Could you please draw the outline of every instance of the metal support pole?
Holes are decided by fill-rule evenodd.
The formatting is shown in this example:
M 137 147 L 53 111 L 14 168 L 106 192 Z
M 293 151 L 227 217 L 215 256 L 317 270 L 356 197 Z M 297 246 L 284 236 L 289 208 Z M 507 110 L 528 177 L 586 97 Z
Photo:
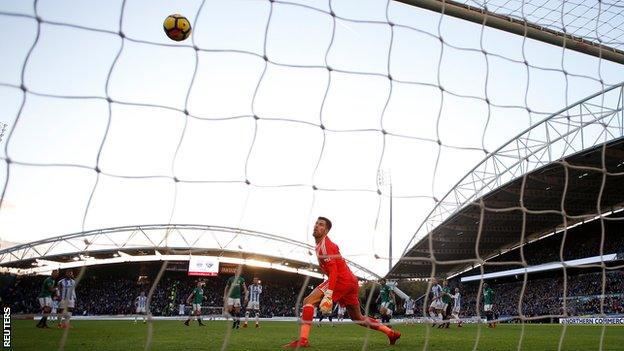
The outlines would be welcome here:
M 393 222 L 393 204 L 392 187 L 392 183 L 390 178 L 389 190 L 390 188 L 390 201 L 389 212 L 390 210 L 389 217 L 389 265 L 388 270 L 391 271 L 393 266 L 392 259 L 393 259 L 392 252 L 392 236 L 393 230 L 392 226 Z

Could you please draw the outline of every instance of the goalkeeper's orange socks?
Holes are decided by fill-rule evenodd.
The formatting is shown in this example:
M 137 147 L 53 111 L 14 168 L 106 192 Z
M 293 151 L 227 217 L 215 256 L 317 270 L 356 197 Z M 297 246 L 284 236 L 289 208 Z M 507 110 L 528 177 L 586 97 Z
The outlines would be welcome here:
M 314 314 L 314 306 L 310 304 L 303 305 L 302 314 L 302 323 L 300 331 L 300 340 L 306 339 L 307 340 L 309 336 L 310 331 Z
M 369 328 L 380 331 L 387 335 L 388 336 L 392 335 L 394 333 L 393 330 L 386 326 L 382 324 L 377 320 L 373 318 L 369 317 L 365 317 L 365 318 L 368 323 Z

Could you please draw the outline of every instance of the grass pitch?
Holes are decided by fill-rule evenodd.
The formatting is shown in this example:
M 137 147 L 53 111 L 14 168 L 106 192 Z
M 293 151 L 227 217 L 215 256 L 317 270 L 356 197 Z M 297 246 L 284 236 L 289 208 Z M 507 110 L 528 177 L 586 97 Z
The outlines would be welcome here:
M 332 328 L 328 323 L 312 329 L 310 340 L 312 350 L 333 351 L 362 350 L 368 333 L 367 350 L 438 350 L 449 351 L 472 350 L 476 346 L 476 350 L 517 350 L 519 345 L 521 350 L 557 350 L 564 328 L 559 325 L 500 325 L 494 330 L 484 326 L 466 325 L 462 328 L 434 329 L 424 325 L 396 325 L 403 335 L 394 347 L 389 346 L 385 335 L 354 325 L 338 325 Z M 199 327 L 195 322 L 188 328 L 179 321 L 154 321 L 153 326 L 153 336 L 149 350 L 220 350 L 228 334 L 227 350 L 277 350 L 298 335 L 298 325 L 293 322 L 263 322 L 260 329 L 251 328 L 235 330 L 229 328 L 230 324 L 222 321 L 207 321 L 207 327 Z M 74 329 L 69 330 L 65 350 L 145 350 L 149 325 L 127 321 L 74 321 Z M 562 350 L 599 350 L 602 339 L 602 350 L 624 350 L 624 326 L 568 326 L 565 330 L 562 346 Z M 12 350 L 58 350 L 64 330 L 54 328 L 45 330 L 35 328 L 36 321 L 13 320 L 12 325 Z

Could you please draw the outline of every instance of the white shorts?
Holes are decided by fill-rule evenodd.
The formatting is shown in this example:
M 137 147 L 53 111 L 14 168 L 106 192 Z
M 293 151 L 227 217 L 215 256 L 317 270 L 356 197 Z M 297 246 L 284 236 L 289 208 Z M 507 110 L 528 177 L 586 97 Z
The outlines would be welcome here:
M 227 302 L 227 306 L 241 307 L 241 302 L 240 298 L 228 298 Z
M 407 309 L 405 314 L 409 316 L 414 314 L 414 310 L 410 309 L 408 311 Z
M 457 315 L 459 315 L 460 311 L 460 307 L 454 307 L 452 311 L 452 314 Z
M 193 312 L 198 311 L 202 312 L 201 311 L 201 304 L 197 303 L 193 303 L 192 306 L 192 310 Z
M 431 303 L 430 307 L 437 310 L 441 310 L 445 309 L 445 304 L 440 300 L 436 300 Z
M 75 306 L 75 300 L 61 300 L 59 304 L 59 308 L 63 309 L 70 308 L 74 308 Z
M 491 311 L 492 309 L 492 305 L 490 304 L 485 304 L 484 307 L 484 311 L 487 312 Z
M 146 313 L 146 308 L 144 307 L 137 307 L 136 309 L 136 313 Z
M 51 307 L 52 305 L 52 298 L 50 297 L 40 297 L 38 298 L 40 305 L 40 307 Z
M 391 316 L 392 316 L 393 312 L 388 306 L 390 305 L 390 302 L 388 301 L 386 302 L 381 302 L 380 307 L 380 311 L 381 309 L 381 308 L 385 308 L 386 312 L 386 315 Z
M 252 301 L 248 303 L 247 309 L 258 310 L 260 310 L 260 307 L 259 302 L 255 301 Z

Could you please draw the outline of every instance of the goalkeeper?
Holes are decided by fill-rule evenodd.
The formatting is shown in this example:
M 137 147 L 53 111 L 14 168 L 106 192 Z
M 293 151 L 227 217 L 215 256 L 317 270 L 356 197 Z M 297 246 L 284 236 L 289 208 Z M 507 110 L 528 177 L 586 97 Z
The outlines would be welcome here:
M 332 225 L 330 220 L 324 217 L 319 217 L 316 222 L 313 233 L 316 243 L 316 253 L 320 266 L 327 276 L 327 280 L 315 288 L 303 301 L 302 318 L 300 333 L 300 338 L 284 346 L 286 348 L 309 347 L 308 339 L 314 314 L 315 305 L 319 305 L 321 313 L 328 314 L 332 311 L 334 301 L 346 308 L 351 319 L 359 325 L 380 331 L 386 334 L 392 346 L 402 335 L 397 331 L 389 328 L 373 318 L 362 316 L 358 296 L 358 280 L 350 270 L 340 252 L 338 246 L 331 241 L 327 235 Z

